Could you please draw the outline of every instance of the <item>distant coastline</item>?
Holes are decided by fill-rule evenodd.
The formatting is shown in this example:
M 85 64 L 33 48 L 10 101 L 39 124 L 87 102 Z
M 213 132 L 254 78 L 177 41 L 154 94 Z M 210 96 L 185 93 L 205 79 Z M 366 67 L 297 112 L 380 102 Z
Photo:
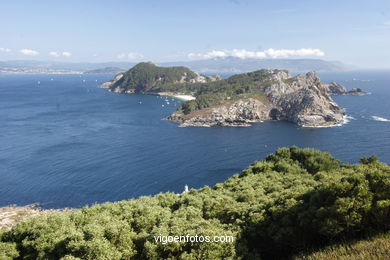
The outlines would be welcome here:
M 51 74 L 51 75 L 55 74 L 60 75 L 67 74 L 71 75 L 78 74 L 85 74 L 81 71 L 48 71 L 32 70 L 14 71 L 8 71 L 0 70 L 0 75 L 14 75 L 19 74 L 17 75 L 24 74 Z

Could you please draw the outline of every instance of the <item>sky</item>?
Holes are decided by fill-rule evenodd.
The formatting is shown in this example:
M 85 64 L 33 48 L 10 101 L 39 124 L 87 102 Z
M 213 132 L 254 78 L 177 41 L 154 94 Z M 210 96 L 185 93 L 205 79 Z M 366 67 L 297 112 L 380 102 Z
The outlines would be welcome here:
M 390 68 L 390 0 L 274 0 L 270 1 L 232 0 L 162 0 L 158 1 L 146 0 L 53 0 L 49 1 L 35 0 L 0 0 L 0 60 L 13 60 L 22 59 L 84 62 L 129 61 L 134 62 L 146 60 L 159 62 L 166 61 L 182 61 L 232 56 L 244 59 L 249 58 L 261 59 L 268 58 L 317 58 L 354 65 L 360 68 Z

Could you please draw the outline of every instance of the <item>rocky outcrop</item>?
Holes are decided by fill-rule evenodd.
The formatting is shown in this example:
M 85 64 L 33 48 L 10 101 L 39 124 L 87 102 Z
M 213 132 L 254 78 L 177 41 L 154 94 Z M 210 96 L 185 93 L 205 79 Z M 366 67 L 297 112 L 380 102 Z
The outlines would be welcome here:
M 328 94 L 335 95 L 341 95 L 346 93 L 347 91 L 345 87 L 340 84 L 336 82 L 332 82 L 328 84 L 323 84 L 323 87 L 327 89 Z
M 352 89 L 346 92 L 346 94 L 355 95 L 366 95 L 370 93 L 366 92 L 359 88 L 352 88 Z
M 35 217 L 51 214 L 59 212 L 69 212 L 74 210 L 72 208 L 54 209 L 49 209 L 45 210 L 40 208 L 36 203 L 31 205 L 23 206 L 17 206 L 13 205 L 2 207 L 0 207 L 0 232 L 3 230 L 9 230 L 15 225 Z
M 118 74 L 110 81 L 106 82 L 99 86 L 99 88 L 111 88 L 113 86 L 123 77 L 124 73 L 123 72 Z
M 240 100 L 219 106 L 209 108 L 197 111 L 187 115 L 184 115 L 177 111 L 166 119 L 177 122 L 182 126 L 249 126 L 249 123 L 257 122 L 268 119 L 269 112 L 266 104 L 256 99 L 250 98 L 246 100 Z
M 328 94 L 333 95 L 365 95 L 369 93 L 367 92 L 366 92 L 359 88 L 352 88 L 351 90 L 347 91 L 347 89 L 343 86 L 341 84 L 334 82 L 332 82 L 328 84 L 323 84 L 323 87 L 327 90 Z
M 328 126 L 342 123 L 345 114 L 343 109 L 336 104 L 328 94 L 328 89 L 321 84 L 320 80 L 315 72 L 310 72 L 304 75 L 299 75 L 292 78 L 287 71 L 277 71 L 270 70 L 270 84 L 263 88 L 266 99 L 262 100 L 251 98 L 244 100 L 233 101 L 229 103 L 209 108 L 196 111 L 186 115 L 179 111 L 166 118 L 179 123 L 183 126 L 189 126 L 240 125 L 244 126 L 254 122 L 258 122 L 266 120 L 283 120 L 292 122 L 302 126 Z

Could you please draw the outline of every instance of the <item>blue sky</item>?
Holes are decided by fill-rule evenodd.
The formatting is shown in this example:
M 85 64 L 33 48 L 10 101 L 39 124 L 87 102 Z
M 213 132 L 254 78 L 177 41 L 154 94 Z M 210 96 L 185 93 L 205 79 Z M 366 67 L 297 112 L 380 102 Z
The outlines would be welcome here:
M 125 1 L 121 0 L 101 1 L 82 0 L 52 1 L 0 0 L 0 60 L 29 59 L 44 60 L 100 62 L 105 61 L 138 61 L 142 60 L 165 61 L 174 61 L 228 56 L 264 58 L 319 58 L 327 60 L 334 60 L 356 65 L 362 68 L 390 68 L 390 0 L 373 0 L 369 1 L 355 0 L 294 0 L 255 1 L 245 0 L 196 0 Z

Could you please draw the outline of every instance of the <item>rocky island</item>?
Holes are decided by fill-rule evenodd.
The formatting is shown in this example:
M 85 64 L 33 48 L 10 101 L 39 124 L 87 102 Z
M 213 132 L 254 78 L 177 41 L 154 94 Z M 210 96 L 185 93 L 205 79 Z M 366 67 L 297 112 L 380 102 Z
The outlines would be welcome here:
M 328 84 L 323 84 L 323 85 L 326 89 L 329 95 L 366 95 L 370 93 L 364 91 L 360 88 L 352 88 L 351 90 L 347 91 L 347 89 L 343 86 L 340 84 L 336 82 L 332 82 Z
M 358 89 L 348 91 L 338 83 L 322 84 L 319 78 L 315 72 L 293 76 L 286 70 L 264 69 L 247 73 L 234 75 L 226 79 L 216 76 L 209 77 L 196 73 L 185 67 L 160 67 L 150 62 L 144 62 L 136 65 L 128 71 L 116 75 L 114 79 L 100 86 L 116 93 L 133 93 L 163 95 L 186 95 L 194 98 L 185 102 L 171 115 L 165 118 L 178 123 L 182 126 L 247 126 L 251 123 L 269 120 L 283 120 L 292 122 L 302 126 L 308 126 L 315 127 L 336 125 L 342 123 L 346 115 L 343 109 L 331 98 L 330 94 L 351 94 L 366 93 Z

